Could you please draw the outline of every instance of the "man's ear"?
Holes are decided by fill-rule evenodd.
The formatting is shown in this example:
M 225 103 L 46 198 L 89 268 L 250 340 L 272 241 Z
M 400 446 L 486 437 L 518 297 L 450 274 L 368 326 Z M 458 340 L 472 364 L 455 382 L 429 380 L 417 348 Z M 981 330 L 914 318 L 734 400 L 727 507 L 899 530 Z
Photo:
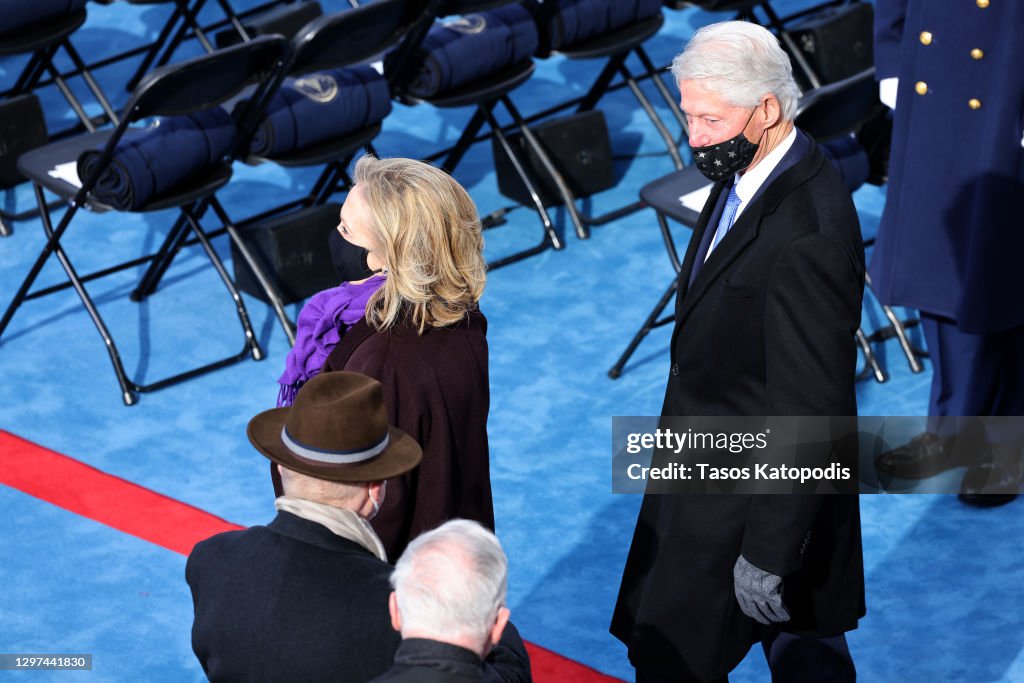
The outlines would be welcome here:
M 497 617 L 489 635 L 489 641 L 492 646 L 496 646 L 499 642 L 510 617 L 510 610 L 506 607 L 501 607 L 498 611 Z
M 762 121 L 766 129 L 773 126 L 781 120 L 781 104 L 775 95 L 771 94 L 767 94 L 762 102 Z
M 398 609 L 396 593 L 392 591 L 389 596 L 388 604 L 392 627 L 396 631 L 401 632 L 401 621 L 400 614 Z

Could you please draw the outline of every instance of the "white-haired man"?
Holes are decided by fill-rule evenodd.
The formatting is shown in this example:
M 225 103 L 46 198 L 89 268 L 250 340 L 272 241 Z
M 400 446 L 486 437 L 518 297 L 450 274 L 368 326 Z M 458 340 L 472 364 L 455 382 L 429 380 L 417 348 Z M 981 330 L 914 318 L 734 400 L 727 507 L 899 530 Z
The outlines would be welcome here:
M 798 94 L 787 55 L 767 29 L 744 22 L 725 22 L 700 28 L 673 64 L 696 166 L 715 183 L 691 238 L 680 275 L 663 416 L 856 415 L 854 335 L 860 318 L 864 263 L 858 220 L 848 190 L 812 140 L 793 126 Z M 853 681 L 855 673 L 843 633 L 854 628 L 865 610 L 858 502 L 855 496 L 646 495 L 643 501 L 611 626 L 612 633 L 626 644 L 639 681 L 723 681 L 755 642 L 762 641 L 775 681 Z
M 483 661 L 512 626 L 508 623 L 510 611 L 505 604 L 507 584 L 507 559 L 496 537 L 478 523 L 468 520 L 453 520 L 416 538 L 407 548 L 397 563 L 391 578 L 393 589 L 389 601 L 392 625 L 403 637 L 396 654 L 394 668 L 374 681 L 429 683 L 467 683 L 485 680 Z

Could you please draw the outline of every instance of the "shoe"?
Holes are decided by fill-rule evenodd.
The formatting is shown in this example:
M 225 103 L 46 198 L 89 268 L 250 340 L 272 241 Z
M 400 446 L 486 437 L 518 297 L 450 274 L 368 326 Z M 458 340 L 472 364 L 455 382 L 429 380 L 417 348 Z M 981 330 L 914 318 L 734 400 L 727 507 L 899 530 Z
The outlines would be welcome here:
M 991 454 L 991 458 L 985 462 L 973 466 L 968 469 L 961 484 L 960 500 L 967 504 L 984 507 L 991 507 L 1005 504 L 1015 499 L 1021 491 L 1024 480 L 1024 464 L 1022 464 L 1022 452 L 1019 447 L 1002 444 L 993 444 Z
M 909 479 L 923 479 L 952 468 L 970 465 L 987 460 L 988 452 L 978 452 L 978 449 L 965 447 L 956 448 L 957 435 L 944 436 L 929 432 L 925 432 L 913 438 L 910 442 L 880 454 L 875 459 L 876 470 L 892 476 Z

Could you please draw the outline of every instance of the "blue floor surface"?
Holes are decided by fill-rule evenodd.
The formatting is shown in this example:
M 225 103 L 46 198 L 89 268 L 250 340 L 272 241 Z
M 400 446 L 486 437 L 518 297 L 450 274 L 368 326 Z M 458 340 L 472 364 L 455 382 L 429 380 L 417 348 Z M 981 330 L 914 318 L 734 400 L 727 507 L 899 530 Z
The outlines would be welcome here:
M 657 414 L 664 392 L 670 327 L 659 328 L 644 341 L 618 381 L 605 375 L 672 277 L 652 212 L 644 211 L 595 229 L 589 241 L 576 240 L 562 211 L 555 212 L 567 246 L 491 273 L 483 302 L 491 354 L 491 463 L 498 532 L 511 560 L 510 607 L 524 638 L 615 676 L 632 679 L 624 647 L 608 635 L 607 627 L 640 499 L 610 493 L 611 416 Z M 142 398 L 136 407 L 124 408 L 103 345 L 74 293 L 66 292 L 24 304 L 0 342 L 0 427 L 116 475 L 243 525 L 267 522 L 274 514 L 265 461 L 244 438 L 249 417 L 273 405 L 288 345 L 267 305 L 245 298 L 268 359 L 242 363 Z M 991 511 L 962 507 L 953 496 L 862 496 L 869 613 L 849 639 L 863 681 L 1024 681 L 1024 566 L 1017 545 L 1024 529 L 1020 503 Z M 48 651 L 93 652 L 96 668 L 87 680 L 186 681 L 203 677 L 189 649 L 191 606 L 182 574 L 185 558 L 0 486 L 0 507 L 7 521 L 0 537 L 0 582 L 7 588 L 0 609 L 0 652 Z M 193 248 L 179 255 L 158 293 L 140 305 L 127 300 L 140 270 L 132 270 L 89 284 L 133 378 L 150 380 L 242 349 L 242 334 L 228 296 L 202 254 Z M 618 184 L 585 204 L 595 214 L 634 200 L 642 183 L 673 170 L 660 139 L 626 89 L 602 101 L 617 153 L 640 155 L 617 163 Z M 156 215 L 79 215 L 64 245 L 82 272 L 149 252 L 159 245 L 174 216 Z M 382 155 L 424 157 L 455 141 L 470 112 L 396 106 L 375 145 Z M 153 38 L 168 11 L 165 6 L 89 5 L 90 19 L 74 43 L 93 60 Z M 926 409 L 931 370 L 912 375 L 894 339 L 875 346 L 892 379 L 883 385 L 867 379 L 858 386 L 860 413 L 867 415 L 921 415 Z M 236 220 L 307 191 L 316 173 L 242 166 L 220 197 Z M 594 64 L 556 59 L 538 63 L 536 77 L 513 95 L 524 115 L 584 92 L 597 71 Z M 5 305 L 44 242 L 38 222 L 22 221 L 0 244 L 0 291 Z M 498 194 L 488 144 L 479 144 L 456 171 L 484 214 L 512 203 Z M 666 26 L 647 46 L 656 63 L 666 64 L 696 27 L 723 17 L 691 10 L 666 13 Z M 522 207 L 508 214 L 508 224 L 487 232 L 487 256 L 492 259 L 540 240 L 537 216 Z M 865 186 L 855 197 L 866 235 L 875 231 L 885 191 Z M 739 683 L 769 680 L 760 651 L 753 651 L 730 679 Z M 100 83 L 121 103 L 127 64 L 103 69 Z M 68 124 L 60 98 L 50 91 L 43 94 L 51 130 Z M 24 186 L 3 194 L 7 210 L 32 209 L 31 191 Z M 874 300 L 866 298 L 863 327 L 869 332 L 886 324 Z M 14 79 L 18 60 L 0 61 L 0 83 Z M 61 282 L 63 272 L 51 262 L 39 284 Z M 325 10 L 337 11 L 347 3 L 325 0 Z M 84 680 L 86 675 L 61 673 L 59 680 Z M 216 247 L 229 258 L 223 237 Z

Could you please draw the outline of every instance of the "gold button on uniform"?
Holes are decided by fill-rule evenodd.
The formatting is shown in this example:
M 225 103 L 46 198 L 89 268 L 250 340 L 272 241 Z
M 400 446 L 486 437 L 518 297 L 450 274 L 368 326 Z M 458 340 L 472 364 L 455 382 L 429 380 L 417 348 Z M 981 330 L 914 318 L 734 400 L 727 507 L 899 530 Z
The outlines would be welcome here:
M 932 33 L 927 31 L 922 31 L 919 37 L 922 44 L 926 46 L 930 45 L 932 41 L 933 37 Z
M 981 101 L 975 98 L 971 98 L 968 102 L 969 107 L 973 110 L 978 110 L 981 106 Z
M 986 8 L 989 6 L 990 2 L 989 0 L 976 0 L 976 3 L 979 8 Z
M 984 53 L 980 48 L 975 48 L 970 51 L 970 55 L 973 59 L 978 60 L 982 59 L 984 57 Z
M 925 95 L 928 91 L 928 87 L 926 83 L 922 81 L 920 81 L 915 84 L 915 91 L 920 95 Z

